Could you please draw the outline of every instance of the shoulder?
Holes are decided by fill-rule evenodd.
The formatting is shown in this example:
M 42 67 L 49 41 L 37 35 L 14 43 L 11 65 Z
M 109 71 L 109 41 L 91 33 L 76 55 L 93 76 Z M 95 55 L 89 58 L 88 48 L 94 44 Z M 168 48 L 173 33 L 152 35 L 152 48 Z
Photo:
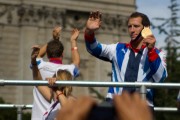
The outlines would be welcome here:
M 122 49 L 126 49 L 130 47 L 130 44 L 126 43 L 119 43 L 121 42 L 117 43 L 117 47 L 116 48 L 117 50 Z
M 155 47 L 155 50 L 157 54 L 164 56 L 166 56 L 166 52 L 164 50 L 160 49 L 159 49 Z
M 73 64 L 60 64 L 58 67 L 58 69 L 65 69 L 69 70 L 77 68 L 76 67 L 76 65 L 72 63 Z
M 36 62 L 40 61 L 38 62 L 44 62 L 43 58 L 36 58 Z
M 65 70 L 69 71 L 72 75 L 76 76 L 74 72 L 77 71 L 77 73 L 79 73 L 78 70 L 79 72 L 78 66 L 77 68 L 75 64 L 61 64 L 58 68 L 57 66 L 57 70 Z
M 126 44 L 124 43 L 117 42 L 119 43 L 109 44 L 104 44 L 110 49 L 115 49 L 124 47 Z

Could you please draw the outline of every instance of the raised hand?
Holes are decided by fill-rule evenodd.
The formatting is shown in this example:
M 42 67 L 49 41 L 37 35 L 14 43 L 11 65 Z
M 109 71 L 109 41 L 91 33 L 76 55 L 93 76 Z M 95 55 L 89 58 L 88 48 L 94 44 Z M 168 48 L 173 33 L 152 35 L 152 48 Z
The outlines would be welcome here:
M 98 29 L 100 28 L 101 24 L 101 16 L 102 16 L 100 12 L 98 11 L 94 11 L 96 12 L 91 12 L 88 20 L 87 21 L 86 26 L 86 30 L 88 30 L 92 32 L 93 32 Z
M 58 26 L 54 28 L 53 31 L 52 35 L 54 40 L 59 40 L 61 31 L 62 29 L 62 28 Z
M 41 48 L 37 45 L 33 45 L 35 46 L 32 46 L 32 50 L 33 50 L 31 54 L 31 64 L 35 65 L 36 63 L 36 59 L 39 53 L 40 49 Z
M 71 41 L 74 40 L 78 41 L 77 40 L 79 35 L 79 30 L 75 28 L 76 29 L 73 29 L 71 36 Z
M 150 49 L 154 48 L 156 40 L 154 36 L 155 35 L 151 35 L 147 36 L 147 37 L 143 39 L 143 41 L 146 45 L 148 48 L 149 49 Z

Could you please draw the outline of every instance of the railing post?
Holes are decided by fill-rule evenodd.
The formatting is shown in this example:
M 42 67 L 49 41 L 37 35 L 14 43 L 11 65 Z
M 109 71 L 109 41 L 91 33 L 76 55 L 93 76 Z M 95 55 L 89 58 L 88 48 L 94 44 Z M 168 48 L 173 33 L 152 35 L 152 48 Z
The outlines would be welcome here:
M 147 93 L 146 87 L 147 86 L 143 85 L 140 87 L 140 91 L 141 97 L 143 100 L 146 100 L 146 91 Z
M 17 120 L 22 120 L 22 108 L 23 107 L 19 106 L 17 108 Z

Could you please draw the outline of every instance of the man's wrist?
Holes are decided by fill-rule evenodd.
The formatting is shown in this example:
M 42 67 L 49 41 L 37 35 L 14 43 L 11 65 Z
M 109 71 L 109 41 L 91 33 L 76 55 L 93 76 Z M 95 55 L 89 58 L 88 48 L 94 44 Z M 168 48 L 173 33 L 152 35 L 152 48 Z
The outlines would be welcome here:
M 148 46 L 148 50 L 150 50 L 154 49 L 155 43 L 151 43 L 153 44 L 148 44 L 147 48 Z
M 94 34 L 94 31 L 87 28 L 85 30 L 85 34 L 91 35 Z
M 84 32 L 84 37 L 86 42 L 92 43 L 96 40 L 94 39 L 95 37 L 94 31 L 90 31 L 90 30 L 86 28 Z

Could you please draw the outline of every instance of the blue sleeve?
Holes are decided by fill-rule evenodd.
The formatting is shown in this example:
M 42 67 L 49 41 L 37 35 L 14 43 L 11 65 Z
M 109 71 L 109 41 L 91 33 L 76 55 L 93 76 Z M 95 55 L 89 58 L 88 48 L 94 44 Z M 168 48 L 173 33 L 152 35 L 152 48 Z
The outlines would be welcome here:
M 157 54 L 158 54 L 158 58 L 155 60 L 151 62 L 150 63 L 150 68 L 152 72 L 153 70 L 153 78 L 155 81 L 156 82 L 163 82 L 167 77 L 168 73 L 167 75 L 166 60 L 166 56 L 164 52 L 156 50 Z
M 78 77 L 79 75 L 79 69 L 75 64 L 75 67 L 73 71 L 74 77 Z
M 116 44 L 112 44 L 108 45 L 99 43 L 96 39 L 95 37 L 93 41 L 94 42 L 91 42 L 85 41 L 86 45 L 86 48 L 89 53 L 94 56 L 102 60 L 107 61 L 111 61 L 116 52 Z

